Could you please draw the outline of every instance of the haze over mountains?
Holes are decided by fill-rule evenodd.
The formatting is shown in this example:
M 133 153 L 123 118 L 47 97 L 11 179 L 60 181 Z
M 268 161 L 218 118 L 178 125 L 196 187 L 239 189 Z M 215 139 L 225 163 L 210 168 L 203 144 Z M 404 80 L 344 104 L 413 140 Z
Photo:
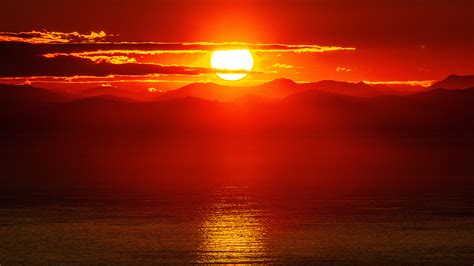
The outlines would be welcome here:
M 363 82 L 353 83 L 327 80 L 309 83 L 297 83 L 288 79 L 278 79 L 255 86 L 242 87 L 238 86 L 228 86 L 211 83 L 193 83 L 177 89 L 163 92 L 135 91 L 108 86 L 101 86 L 88 89 L 65 93 L 64 91 L 58 90 L 53 91 L 35 88 L 28 86 L 14 86 L 2 85 L 2 100 L 12 97 L 20 97 L 19 98 L 42 101 L 59 101 L 69 99 L 75 99 L 104 96 L 108 95 L 120 98 L 127 98 L 140 101 L 157 101 L 193 97 L 214 101 L 233 101 L 241 98 L 250 97 L 256 97 L 268 99 L 281 99 L 297 93 L 310 90 L 314 90 L 336 94 L 359 97 L 370 97 L 386 95 L 404 95 L 413 94 L 432 89 L 461 89 L 474 87 L 474 76 L 463 76 L 451 75 L 445 79 L 435 83 L 429 88 L 414 86 L 407 86 L 403 87 L 397 86 L 375 85 L 370 85 Z
M 0 113 L 2 153 L 0 157 L 0 191 L 18 191 L 37 192 L 82 189 L 99 190 L 104 187 L 125 190 L 191 189 L 216 185 L 239 185 L 282 188 L 303 187 L 308 190 L 328 193 L 374 191 L 387 193 L 404 192 L 418 193 L 473 189 L 474 166 L 471 161 L 474 143 L 474 84 L 464 82 L 468 77 L 451 77 L 424 91 L 408 95 L 395 95 L 363 83 L 347 83 L 328 81 L 306 84 L 298 84 L 290 80 L 282 79 L 252 87 L 229 87 L 212 84 L 192 84 L 176 90 L 163 93 L 151 100 L 141 101 L 116 93 L 114 88 L 101 88 L 85 91 L 81 94 L 68 94 L 26 86 L 0 85 Z M 460 90 L 460 84 L 472 86 Z M 440 83 L 446 88 L 439 89 Z
M 250 95 L 268 98 L 283 98 L 293 94 L 308 90 L 316 90 L 329 92 L 338 94 L 365 97 L 382 95 L 383 93 L 375 88 L 363 83 L 353 83 L 330 81 L 324 81 L 313 83 L 305 83 L 299 84 L 287 79 L 279 79 L 256 86 L 244 87 L 238 87 L 224 86 L 212 83 L 194 83 L 178 89 L 166 92 L 156 98 L 157 100 L 172 99 L 187 97 L 195 97 L 209 100 L 226 101 L 235 100 L 245 96 Z
M 472 87 L 474 87 L 474 75 L 461 76 L 459 75 L 451 75 L 446 78 L 440 81 L 433 84 L 430 88 L 433 89 L 462 89 Z

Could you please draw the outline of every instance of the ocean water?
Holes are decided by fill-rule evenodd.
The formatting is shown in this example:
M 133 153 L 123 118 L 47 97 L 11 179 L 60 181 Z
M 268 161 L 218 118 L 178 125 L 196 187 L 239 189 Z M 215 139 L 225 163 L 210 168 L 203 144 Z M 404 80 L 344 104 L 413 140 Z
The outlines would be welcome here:
M 409 263 L 474 264 L 474 209 L 472 197 L 424 197 L 322 198 L 315 195 L 277 194 L 256 192 L 244 187 L 222 187 L 203 193 L 168 193 L 157 195 L 131 195 L 120 197 L 83 197 L 64 199 L 38 199 L 21 201 L 3 198 L 0 212 L 0 264 L 27 263 L 234 263 L 279 263 L 402 264 Z

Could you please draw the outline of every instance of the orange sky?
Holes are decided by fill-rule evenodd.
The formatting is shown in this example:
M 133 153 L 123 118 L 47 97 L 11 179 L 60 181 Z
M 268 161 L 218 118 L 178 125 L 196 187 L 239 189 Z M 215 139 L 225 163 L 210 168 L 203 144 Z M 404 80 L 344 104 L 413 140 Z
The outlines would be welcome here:
M 104 1 L 6 0 L 0 3 L 0 51 L 3 82 L 30 82 L 57 86 L 86 84 L 90 82 L 135 85 L 141 87 L 158 87 L 166 89 L 197 81 L 205 82 L 210 81 L 224 83 L 208 68 L 212 49 L 229 48 L 221 42 L 239 42 L 239 47 L 249 48 L 255 56 L 254 73 L 238 83 L 246 85 L 283 77 L 301 81 L 316 81 L 326 79 L 349 81 L 425 81 L 442 79 L 450 74 L 472 74 L 474 70 L 474 21 L 471 16 L 474 9 L 474 2 L 469 0 L 434 1 L 380 0 L 343 1 L 160 1 Z M 96 77 L 76 79 L 70 77 L 83 75 Z M 128 63 L 126 67 L 116 63 Z M 275 48 L 274 44 L 285 44 Z M 78 32 L 82 34 L 61 34 Z M 103 78 L 113 74 L 113 78 Z M 125 45 L 121 42 L 134 42 Z M 98 50 L 110 52 L 97 53 Z M 30 33 L 36 30 L 42 33 Z M 304 49 L 297 45 L 306 45 Z

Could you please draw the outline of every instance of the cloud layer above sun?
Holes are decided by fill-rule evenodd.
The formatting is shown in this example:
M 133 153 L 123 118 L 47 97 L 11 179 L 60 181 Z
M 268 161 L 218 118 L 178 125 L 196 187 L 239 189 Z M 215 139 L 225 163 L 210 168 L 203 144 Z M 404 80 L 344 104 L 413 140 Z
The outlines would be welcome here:
M 314 77 L 321 73 L 331 71 L 340 75 L 354 74 L 358 67 L 346 66 L 345 58 L 353 58 L 359 50 L 354 47 L 332 45 L 268 43 L 224 42 L 154 42 L 114 41 L 115 35 L 103 31 L 86 33 L 45 31 L 31 31 L 29 32 L 0 32 L 0 82 L 15 83 L 41 82 L 78 84 L 82 83 L 129 82 L 141 83 L 164 82 L 207 82 L 218 73 L 242 73 L 242 71 L 225 71 L 212 68 L 209 63 L 212 52 L 219 50 L 248 49 L 255 57 L 255 68 L 247 73 L 251 74 L 247 81 L 261 82 L 283 77 L 303 81 L 312 81 L 302 77 Z M 337 59 L 337 65 L 321 69 L 320 63 L 331 57 Z M 395 81 L 412 85 L 427 84 L 431 81 L 409 81 Z M 375 84 L 384 84 L 383 81 L 375 81 Z
M 285 53 L 318 53 L 344 51 L 355 51 L 353 47 L 288 44 L 257 44 L 233 42 L 225 43 L 199 42 L 176 42 L 172 43 L 156 42 L 105 42 L 108 36 L 104 31 L 87 34 L 38 31 L 30 32 L 0 32 L 0 64 L 4 70 L 0 72 L 0 77 L 67 76 L 85 75 L 90 76 L 128 75 L 147 75 L 154 74 L 177 75 L 199 75 L 213 73 L 217 71 L 208 66 L 196 65 L 190 63 L 163 63 L 156 60 L 148 61 L 142 59 L 147 56 L 167 55 L 182 57 L 191 54 L 208 54 L 216 50 L 239 49 L 248 49 L 253 53 L 272 53 L 276 54 Z
M 39 43 L 59 43 L 82 42 L 91 42 L 104 40 L 108 35 L 104 31 L 98 32 L 92 32 L 89 34 L 81 34 L 77 32 L 66 33 L 62 32 L 35 31 L 34 31 L 28 32 L 0 32 L 0 41 L 5 42 L 16 42 Z

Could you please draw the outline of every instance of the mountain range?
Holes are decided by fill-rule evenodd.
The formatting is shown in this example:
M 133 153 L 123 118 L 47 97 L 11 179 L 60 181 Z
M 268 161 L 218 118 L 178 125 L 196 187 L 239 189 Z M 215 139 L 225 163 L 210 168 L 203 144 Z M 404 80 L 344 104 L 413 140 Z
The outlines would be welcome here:
M 330 81 L 299 84 L 287 79 L 281 79 L 253 87 L 229 87 L 212 84 L 192 84 L 176 90 L 163 93 L 155 99 L 141 101 L 116 94 L 113 88 L 93 90 L 81 95 L 61 93 L 29 86 L 0 85 L 0 143 L 2 150 L 0 157 L 0 191 L 45 192 L 82 189 L 99 191 L 105 187 L 119 191 L 183 188 L 189 189 L 217 185 L 239 185 L 283 188 L 302 187 L 317 193 L 339 193 L 344 190 L 351 191 L 430 193 L 453 190 L 458 191 L 474 188 L 472 156 L 474 145 L 474 87 L 459 89 L 459 80 L 451 77 L 442 82 L 444 89 L 434 87 L 407 95 L 390 94 L 363 83 L 346 83 Z M 96 90 L 108 93 L 96 94 Z
M 297 83 L 288 79 L 278 79 L 255 86 L 242 87 L 238 86 L 227 86 L 214 83 L 192 83 L 180 88 L 159 93 L 145 92 L 136 92 L 114 87 L 97 87 L 83 90 L 72 93 L 65 93 L 59 90 L 54 91 L 23 85 L 14 86 L 10 85 L 0 85 L 0 92 L 1 96 L 0 100 L 5 101 L 17 99 L 19 100 L 42 101 L 63 101 L 93 97 L 99 97 L 112 96 L 120 98 L 141 101 L 158 101 L 176 99 L 188 97 L 194 97 L 206 100 L 227 102 L 249 97 L 265 99 L 281 99 L 297 93 L 313 90 L 334 94 L 358 97 L 371 97 L 387 95 L 403 95 L 414 94 L 435 89 L 447 89 L 454 90 L 474 87 L 474 76 L 465 76 L 451 75 L 445 79 L 435 83 L 430 88 L 416 87 L 412 87 L 411 91 L 404 89 L 382 85 L 370 85 L 363 82 L 354 83 L 326 80 L 317 82 L 305 83 Z
M 453 90 L 458 89 L 462 89 L 472 87 L 474 87 L 474 75 L 468 75 L 464 76 L 458 75 L 451 75 L 446 78 L 433 84 L 430 88 L 433 89 L 451 89 Z

